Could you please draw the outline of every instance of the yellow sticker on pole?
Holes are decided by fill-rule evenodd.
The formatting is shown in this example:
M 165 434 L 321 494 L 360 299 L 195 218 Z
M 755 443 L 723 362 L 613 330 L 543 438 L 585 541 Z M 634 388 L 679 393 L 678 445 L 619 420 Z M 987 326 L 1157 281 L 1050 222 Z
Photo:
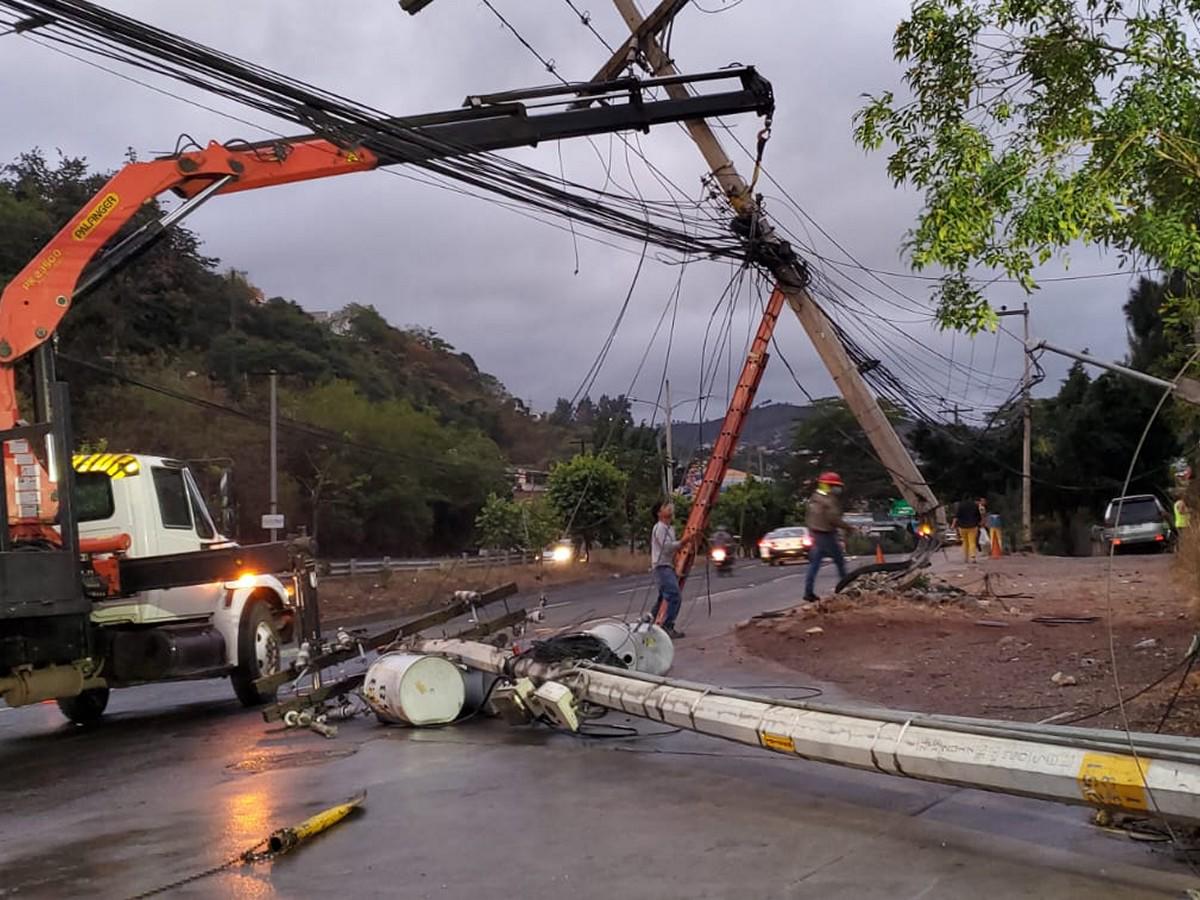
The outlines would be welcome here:
M 783 753 L 795 753 L 795 745 L 792 737 L 785 735 L 780 735 L 769 733 L 764 731 L 760 733 L 760 740 L 763 747 L 770 750 Z
M 1088 753 L 1084 755 L 1077 777 L 1083 799 L 1091 805 L 1120 808 L 1130 810 L 1148 810 L 1145 776 L 1150 764 L 1127 756 Z

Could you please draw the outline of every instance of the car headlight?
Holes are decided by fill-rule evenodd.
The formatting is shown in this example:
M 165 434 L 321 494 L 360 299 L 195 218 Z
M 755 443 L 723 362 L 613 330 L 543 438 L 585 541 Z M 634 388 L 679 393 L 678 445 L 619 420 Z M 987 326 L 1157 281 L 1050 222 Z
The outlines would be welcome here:
M 573 548 L 568 545 L 557 545 L 552 552 L 552 561 L 558 563 L 563 563 L 570 562 L 574 556 Z

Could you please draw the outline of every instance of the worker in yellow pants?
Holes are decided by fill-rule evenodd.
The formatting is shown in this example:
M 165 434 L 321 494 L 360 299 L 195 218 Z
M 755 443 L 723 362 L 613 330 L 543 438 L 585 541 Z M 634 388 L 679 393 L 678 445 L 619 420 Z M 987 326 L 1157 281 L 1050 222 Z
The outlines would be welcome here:
M 982 516 L 978 499 L 966 499 L 958 505 L 951 527 L 956 528 L 962 541 L 964 553 L 964 560 L 968 563 L 976 562 L 978 551 L 978 535 L 982 520 Z

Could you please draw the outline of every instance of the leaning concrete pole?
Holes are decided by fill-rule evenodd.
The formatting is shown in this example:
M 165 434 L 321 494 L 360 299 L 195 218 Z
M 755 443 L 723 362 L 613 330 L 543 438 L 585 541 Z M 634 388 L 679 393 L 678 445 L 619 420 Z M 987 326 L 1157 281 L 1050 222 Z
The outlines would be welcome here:
M 811 340 L 818 354 L 882 463 L 889 471 L 901 495 L 921 515 L 933 514 L 940 525 L 945 526 L 946 514 L 880 405 L 838 338 L 832 323 L 805 287 L 806 278 L 794 263 L 785 261 L 773 267 L 777 284 Z M 613 0 L 633 34 L 630 40 L 600 72 L 599 77 L 608 74 L 623 51 L 626 58 L 620 62 L 622 67 L 632 58 L 634 48 L 640 48 L 648 69 L 656 75 L 676 74 L 677 70 L 662 48 L 655 36 L 686 3 L 666 0 L 648 17 L 643 16 L 634 0 Z M 703 119 L 685 122 L 685 127 L 702 154 L 711 172 L 735 211 L 740 213 L 753 209 L 754 200 L 749 186 L 738 172 L 709 125 Z M 759 231 L 767 241 L 773 239 L 773 233 L 761 212 L 757 212 Z M 684 85 L 666 87 L 672 97 L 686 96 L 688 92 Z

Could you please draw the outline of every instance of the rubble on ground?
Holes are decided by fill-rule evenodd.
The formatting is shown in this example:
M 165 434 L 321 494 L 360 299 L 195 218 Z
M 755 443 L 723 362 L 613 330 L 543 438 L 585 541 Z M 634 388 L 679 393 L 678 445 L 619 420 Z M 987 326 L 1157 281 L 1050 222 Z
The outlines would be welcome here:
M 980 602 L 966 591 L 940 578 L 926 574 L 919 574 L 915 578 L 907 575 L 899 579 L 895 573 L 870 573 L 857 579 L 836 596 L 852 600 L 876 600 L 884 598 L 934 605 L 974 603 Z

